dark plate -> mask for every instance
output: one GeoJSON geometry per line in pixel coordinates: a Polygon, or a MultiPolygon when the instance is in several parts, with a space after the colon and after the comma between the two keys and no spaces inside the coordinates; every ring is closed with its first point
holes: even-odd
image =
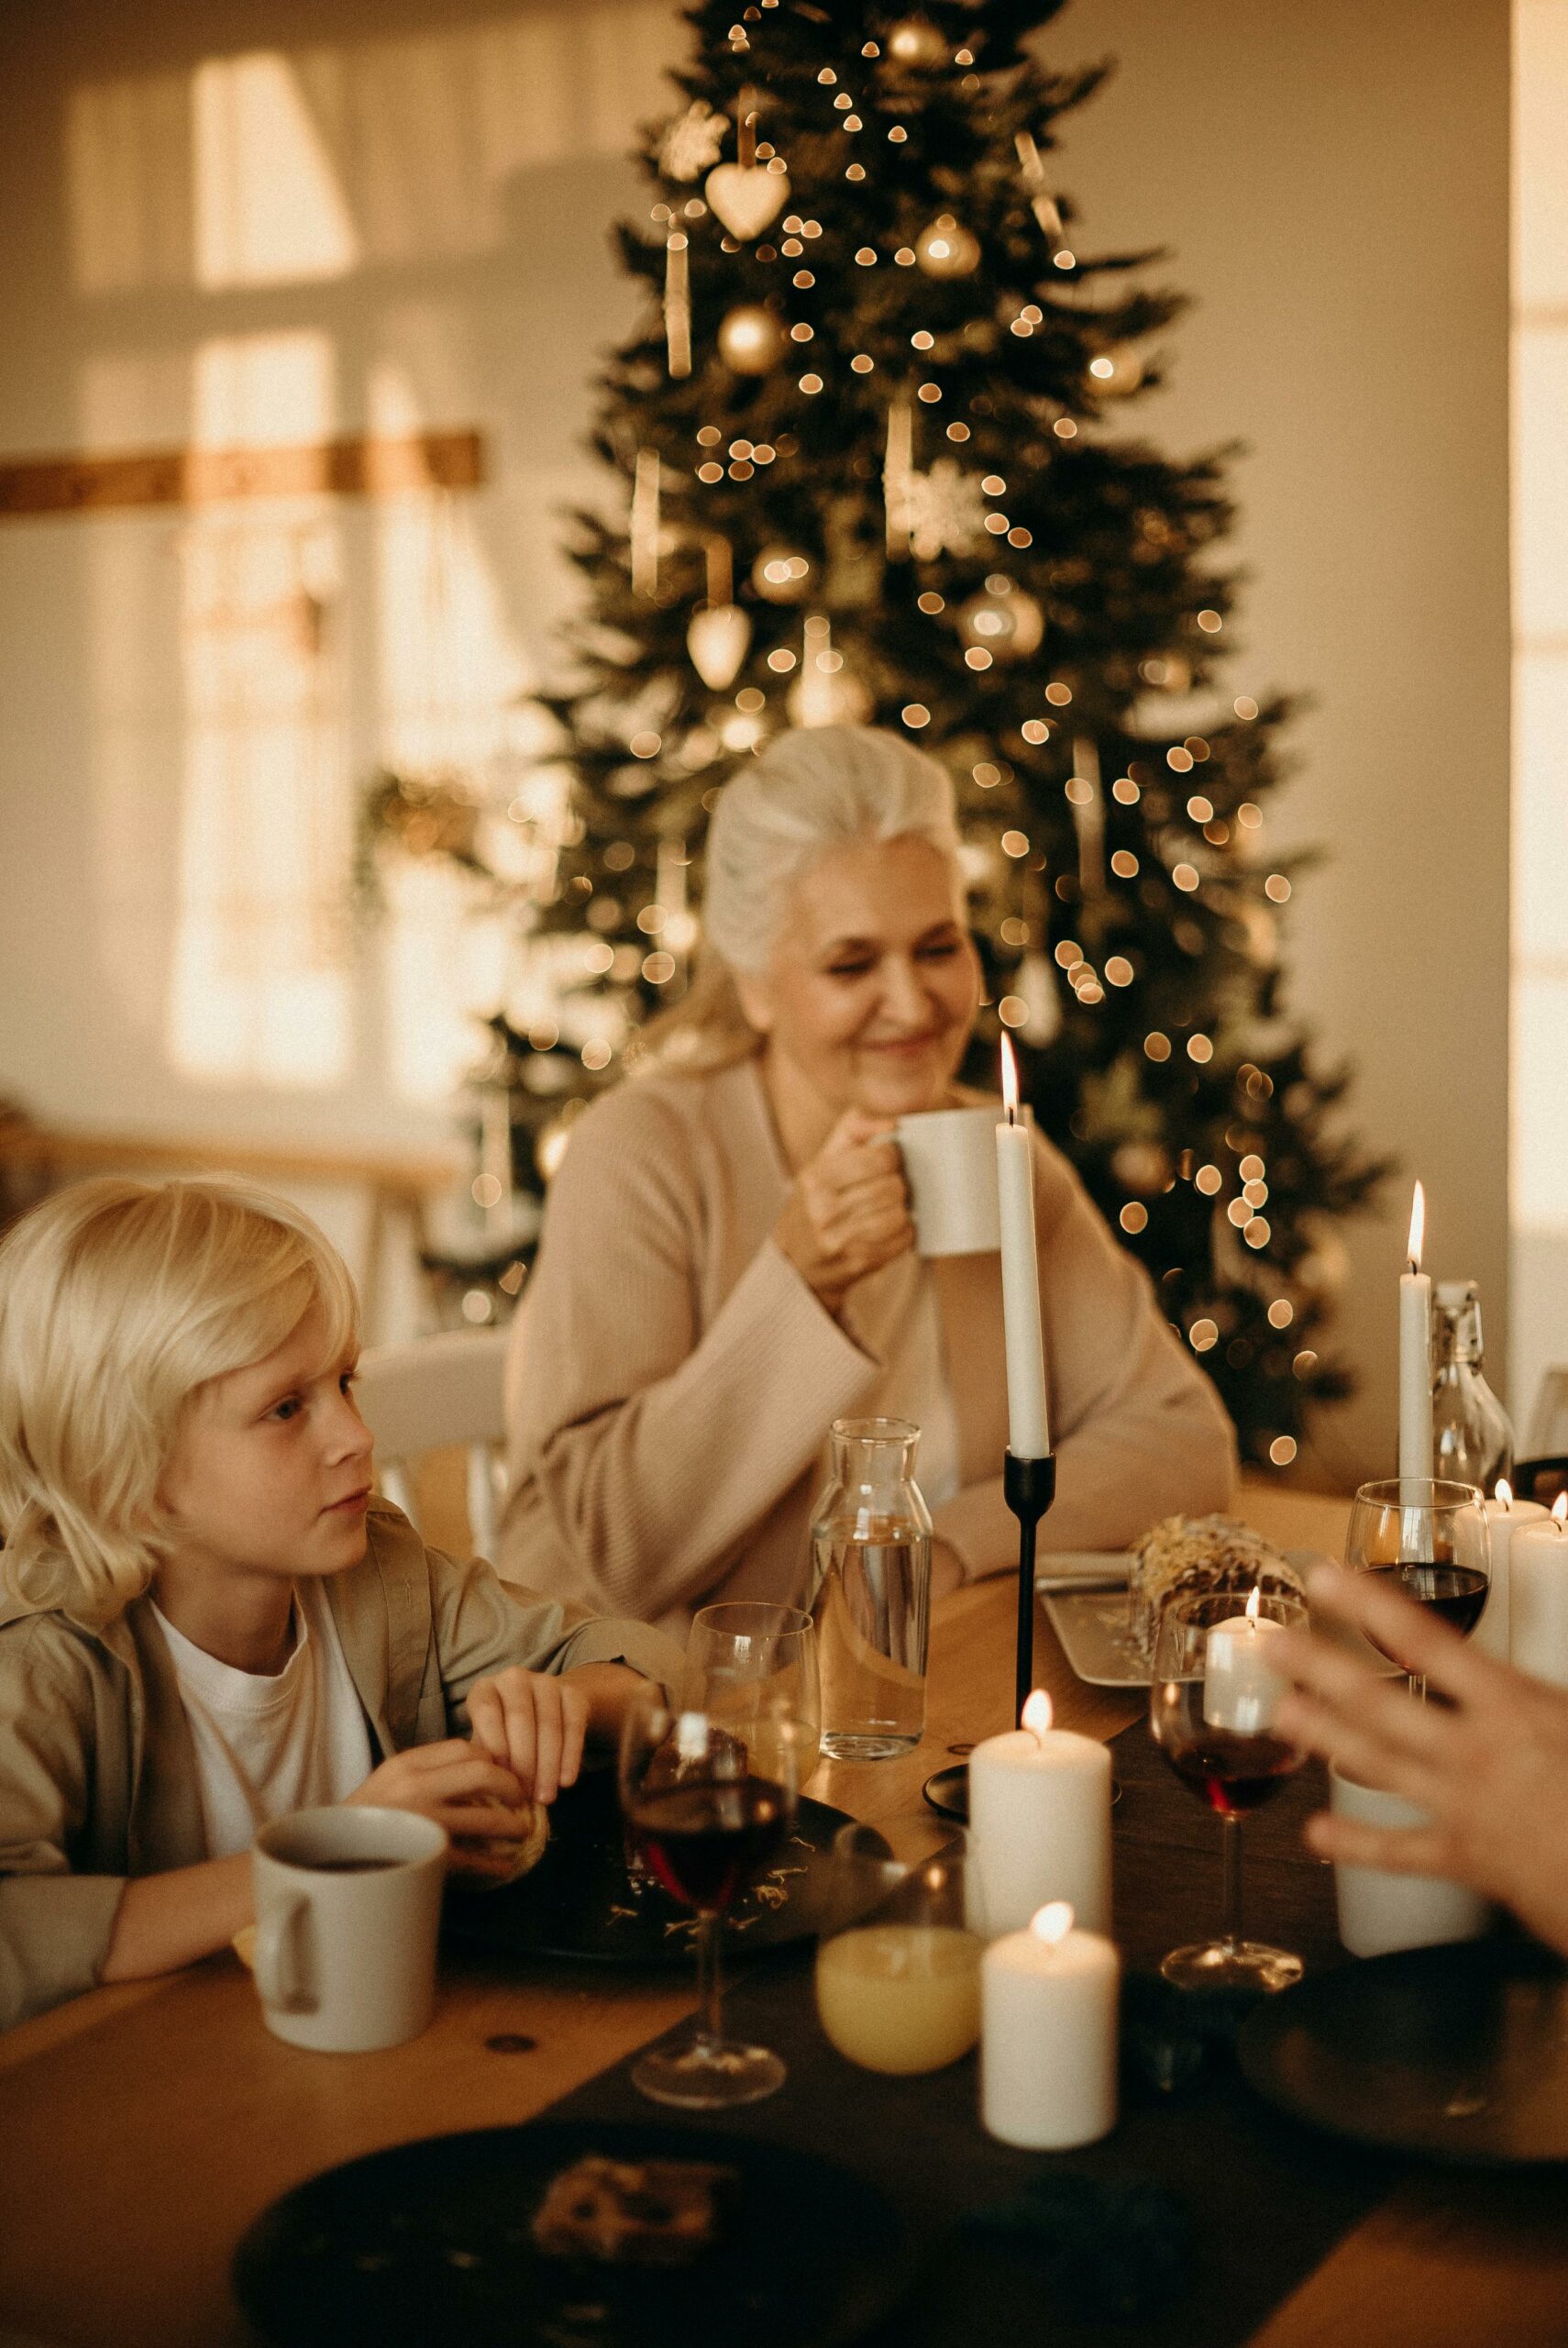
{"type": "Polygon", "coordinates": [[[1509,2165],[1568,2161],[1568,1970],[1553,1956],[1527,1943],[1486,1942],[1407,1952],[1353,1964],[1316,1976],[1266,2001],[1245,2023],[1237,2041],[1242,2072],[1259,2092],[1297,2118],[1336,2133],[1459,2165],[1509,2165]]]}
{"type": "Polygon", "coordinates": [[[231,2278],[241,2308],[266,2340],[287,2348],[478,2348],[489,2342],[529,2348],[680,2348],[722,2334],[757,2348],[836,2348],[855,2340],[890,2309],[911,2278],[912,2254],[904,2224],[878,2190],[824,2161],[785,2148],[661,2124],[561,2121],[431,2138],[379,2153],[315,2176],[271,2206],[247,2232],[235,2255],[231,2278]],[[722,2163],[739,2172],[739,2192],[723,2237],[683,2271],[547,2259],[533,2247],[529,2222],[551,2176],[589,2152],[618,2159],[680,2157],[722,2163]]]}
{"type": "MultiPolygon", "coordinates": [[[[695,1929],[691,1915],[649,1882],[635,1888],[628,1877],[613,1771],[593,1771],[560,1797],[552,1812],[551,1842],[538,1866],[517,1884],[500,1890],[450,1891],[446,1906],[445,1931],[461,1944],[508,1954],[635,1966],[692,1964],[695,1929]]],[[[834,1834],[848,1820],[843,1811],[802,1798],[794,1829],[773,1871],[738,1902],[729,1920],[728,1944],[736,1953],[781,1947],[818,1933],[827,1919],[832,1878],[831,1847],[834,1834]]]]}

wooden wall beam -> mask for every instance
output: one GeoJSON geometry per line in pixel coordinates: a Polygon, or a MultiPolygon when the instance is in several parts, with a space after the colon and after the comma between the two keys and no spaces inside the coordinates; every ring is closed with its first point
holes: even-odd
{"type": "Polygon", "coordinates": [[[239,500],[324,494],[377,497],[431,488],[471,489],[484,479],[484,449],[480,433],[470,428],[394,437],[347,437],[314,444],[216,449],[178,449],[100,455],[59,455],[0,461],[0,518],[165,506],[191,507],[239,500]]]}

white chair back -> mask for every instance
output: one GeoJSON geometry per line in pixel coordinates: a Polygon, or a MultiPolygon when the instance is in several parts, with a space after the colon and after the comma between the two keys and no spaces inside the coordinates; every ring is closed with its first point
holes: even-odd
{"type": "Polygon", "coordinates": [[[504,1471],[503,1368],[509,1331],[503,1328],[448,1332],[368,1350],[360,1357],[355,1399],[376,1441],[376,1480],[382,1493],[418,1524],[409,1465],[424,1452],[460,1445],[467,1446],[467,1495],[470,1537],[475,1552],[493,1559],[504,1471]]]}

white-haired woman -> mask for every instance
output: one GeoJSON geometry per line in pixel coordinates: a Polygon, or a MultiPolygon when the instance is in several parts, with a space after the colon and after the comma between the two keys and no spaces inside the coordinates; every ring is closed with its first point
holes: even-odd
{"type": "MultiPolygon", "coordinates": [[[[721,1597],[801,1600],[809,1577],[809,1513],[835,1417],[900,1415],[923,1427],[920,1478],[933,1513],[938,1588],[1001,1568],[1016,1558],[1016,1529],[1001,1496],[1006,1414],[999,1263],[995,1254],[924,1261],[917,1256],[893,1121],[962,1100],[954,1084],[977,1011],[980,974],[966,920],[951,781],[933,759],[880,730],[834,726],[788,734],[723,790],[708,835],[704,969],[685,1003],[664,1023],[648,1073],[605,1096],[580,1120],[551,1189],[541,1246],[515,1326],[508,1375],[511,1492],[502,1545],[503,1571],[684,1633],[695,1608],[721,1597]]],[[[1060,1549],[1114,1547],[1165,1512],[1223,1507],[1234,1481],[1234,1438],[1213,1390],[1170,1333],[1144,1275],[1110,1235],[1062,1156],[1036,1140],[1037,1227],[1059,1490],[1043,1534],[1060,1549]]]]}

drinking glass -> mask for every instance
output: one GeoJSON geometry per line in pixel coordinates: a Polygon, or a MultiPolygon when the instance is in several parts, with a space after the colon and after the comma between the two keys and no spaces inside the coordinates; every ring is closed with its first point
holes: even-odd
{"type": "Polygon", "coordinates": [[[918,1744],[923,1733],[930,1592],[932,1521],[912,1473],[921,1430],[911,1423],[891,1419],[844,1419],[833,1423],[831,1480],[813,1509],[812,1615],[817,1628],[823,1700],[823,1747],[831,1757],[850,1762],[896,1758],[918,1744]]]}
{"type": "Polygon", "coordinates": [[[1306,1757],[1272,1731],[1273,1709],[1285,1685],[1246,1656],[1239,1671],[1234,1667],[1238,1644],[1255,1640],[1266,1655],[1267,1624],[1304,1625],[1306,1607],[1294,1597],[1264,1597],[1255,1590],[1247,1610],[1261,1627],[1250,1633],[1242,1625],[1242,1603],[1235,1593],[1210,1593],[1174,1600],[1165,1607],[1156,1634],[1151,1687],[1151,1732],[1176,1776],[1222,1820],[1225,1904],[1222,1933],[1218,1940],[1179,1947],[1165,1956],[1160,1968],[1165,1978],[1182,1988],[1279,1989],[1298,1979],[1302,1967],[1298,1955],[1244,1937],[1242,1898],[1242,1823],[1243,1816],[1277,1792],[1306,1757]],[[1210,1645],[1210,1635],[1221,1624],[1231,1626],[1225,1641],[1210,1645]]]}
{"type": "Polygon", "coordinates": [[[754,1764],[768,1775],[760,1745],[779,1718],[795,1723],[800,1733],[803,1776],[809,1776],[820,1748],[822,1718],[817,1640],[811,1616],[803,1609],[765,1601],[722,1601],[700,1609],[694,1617],[686,1652],[682,1700],[713,1717],[751,1745],[754,1764]]]}
{"type": "MultiPolygon", "coordinates": [[[[1398,1478],[1364,1484],[1356,1492],[1347,1534],[1345,1562],[1348,1570],[1380,1575],[1467,1636],[1478,1622],[1486,1601],[1490,1578],[1489,1545],[1480,1492],[1474,1486],[1449,1479],[1398,1478]]],[[[1424,1700],[1426,1682],[1418,1675],[1407,1674],[1412,1692],[1424,1700]]],[[[1399,1656],[1386,1658],[1404,1669],[1399,1656]]]]}
{"type": "Polygon", "coordinates": [[[966,2054],[979,2038],[981,1941],[966,1918],[963,1848],[955,1847],[915,1864],[896,1860],[876,1829],[852,1823],[834,1837],[830,1893],[833,1922],[818,1946],[815,1989],[819,2019],[831,2044],[848,2060],[876,2072],[907,2077],[944,2067],[966,2054]]]}
{"type": "Polygon", "coordinates": [[[723,1708],[734,1693],[734,1680],[689,1668],[686,1709],[674,1710],[657,1688],[641,1689],[628,1711],[621,1742],[619,1784],[623,1813],[632,1845],[657,1882],[696,1915],[700,2004],[692,2032],[685,2044],[646,2054],[631,2074],[635,2087],[654,2101],[695,2110],[716,2110],[754,2101],[777,2090],[786,2076],[784,2064],[770,2050],[726,2038],[723,2018],[722,1949],[724,1916],[737,1895],[780,1850],[794,1821],[801,1778],[815,1759],[815,1746],[781,1693],[756,1699],[739,1726],[726,1725],[723,1708]],[[710,1689],[722,1706],[716,1716],[690,1694],[710,1689]]]}

